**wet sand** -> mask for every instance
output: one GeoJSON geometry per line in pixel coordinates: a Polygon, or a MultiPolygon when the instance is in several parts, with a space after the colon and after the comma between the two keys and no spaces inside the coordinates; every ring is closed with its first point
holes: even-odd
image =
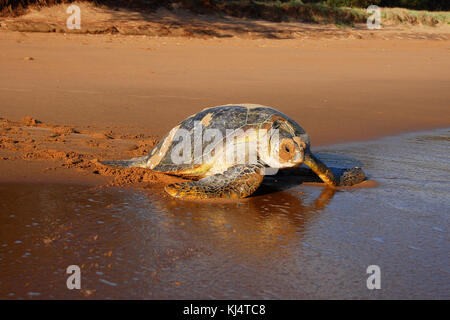
{"type": "Polygon", "coordinates": [[[342,167],[361,165],[377,187],[348,189],[338,191],[307,183],[294,175],[269,177],[264,182],[263,187],[254,197],[230,203],[218,203],[180,201],[150,192],[113,187],[109,188],[88,187],[77,185],[14,183],[0,185],[1,213],[0,261],[2,273],[0,297],[10,299],[83,298],[224,299],[399,298],[450,298],[449,221],[448,215],[450,188],[449,155],[450,129],[384,138],[370,142],[344,144],[316,149],[320,157],[330,165],[342,167]],[[72,264],[80,265],[82,272],[82,290],[67,290],[65,269],[72,264]],[[366,267],[377,264],[381,269],[381,290],[368,290],[366,286],[366,267]]]}

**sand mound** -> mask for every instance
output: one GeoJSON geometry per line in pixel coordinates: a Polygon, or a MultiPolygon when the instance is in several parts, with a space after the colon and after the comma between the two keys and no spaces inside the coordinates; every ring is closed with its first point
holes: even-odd
{"type": "Polygon", "coordinates": [[[36,119],[31,117],[32,116],[27,116],[21,120],[21,123],[26,126],[37,126],[37,125],[42,123],[42,122],[36,119]]]}
{"type": "Polygon", "coordinates": [[[147,187],[151,184],[162,184],[181,180],[141,168],[114,168],[106,166],[100,163],[98,159],[105,160],[109,159],[128,158],[147,154],[159,139],[128,133],[119,134],[111,131],[104,132],[100,131],[86,131],[70,126],[64,126],[45,124],[30,116],[28,116],[17,122],[6,119],[0,119],[0,159],[4,161],[20,159],[33,162],[37,161],[49,163],[43,171],[56,170],[80,170],[85,174],[111,177],[108,186],[122,186],[147,187]],[[95,144],[94,140],[99,141],[95,144]]]}

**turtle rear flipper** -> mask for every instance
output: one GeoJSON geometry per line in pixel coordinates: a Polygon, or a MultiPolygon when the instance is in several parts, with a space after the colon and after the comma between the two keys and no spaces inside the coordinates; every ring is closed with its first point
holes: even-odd
{"type": "Polygon", "coordinates": [[[192,181],[170,184],[165,187],[166,192],[175,197],[189,199],[225,198],[244,198],[254,193],[261,184],[264,177],[263,171],[264,169],[261,165],[256,164],[252,165],[236,165],[229,168],[222,173],[206,177],[197,181],[192,181]]]}
{"type": "Polygon", "coordinates": [[[149,158],[149,156],[142,156],[144,157],[139,157],[126,160],[106,161],[98,161],[102,164],[110,166],[127,168],[136,167],[146,168],[147,166],[147,162],[149,158]]]}

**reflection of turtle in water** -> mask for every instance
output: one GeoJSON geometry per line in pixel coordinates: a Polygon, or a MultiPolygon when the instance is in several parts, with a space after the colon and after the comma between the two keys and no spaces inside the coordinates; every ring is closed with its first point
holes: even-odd
{"type": "MultiPolygon", "coordinates": [[[[260,258],[264,259],[264,263],[276,263],[283,251],[283,247],[303,246],[301,242],[309,229],[320,217],[319,213],[323,211],[329,205],[337,190],[333,188],[314,189],[307,193],[300,195],[296,192],[281,190],[275,185],[267,185],[266,181],[259,189],[270,189],[273,193],[267,193],[263,199],[256,197],[248,197],[246,201],[238,200],[238,205],[234,202],[212,202],[184,201],[176,199],[164,199],[152,202],[156,209],[170,213],[167,217],[168,226],[159,235],[159,241],[165,242],[165,236],[180,241],[187,247],[201,247],[206,246],[215,252],[230,250],[237,256],[245,256],[246,262],[260,258]],[[195,212],[195,219],[190,213],[195,212]]],[[[277,177],[278,181],[291,177],[277,177]]]]}
{"type": "Polygon", "coordinates": [[[358,168],[346,170],[338,179],[329,168],[310,152],[310,139],[307,133],[294,121],[275,109],[259,105],[241,104],[243,105],[228,105],[209,108],[189,117],[171,130],[152,150],[149,155],[128,160],[101,162],[105,164],[126,167],[141,167],[168,174],[187,178],[191,181],[167,185],[165,189],[172,196],[191,199],[214,198],[243,198],[252,194],[260,185],[269,168],[279,169],[296,167],[304,163],[308,166],[327,184],[334,187],[341,185],[353,185],[365,179],[363,172],[358,168]]]}

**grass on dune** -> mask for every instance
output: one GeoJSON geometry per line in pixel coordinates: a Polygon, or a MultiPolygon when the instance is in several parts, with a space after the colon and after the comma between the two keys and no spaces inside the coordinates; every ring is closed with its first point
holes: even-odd
{"type": "MultiPolygon", "coordinates": [[[[123,0],[114,1],[104,0],[85,0],[86,2],[113,7],[126,7],[137,10],[154,10],[160,7],[171,9],[173,3],[178,3],[182,7],[195,13],[205,13],[221,15],[228,15],[238,17],[259,19],[277,22],[286,21],[298,21],[305,22],[353,26],[356,23],[365,23],[369,15],[365,8],[336,6],[332,0],[305,3],[300,0],[291,0],[287,2],[276,1],[250,0],[221,1],[215,0],[165,0],[161,1],[151,0],[139,0],[135,1],[123,0]]],[[[433,26],[443,23],[450,24],[450,12],[446,11],[441,12],[404,9],[400,8],[381,8],[382,22],[414,25],[419,24],[433,26]]],[[[0,15],[7,16],[15,16],[25,13],[28,6],[49,6],[61,3],[74,2],[69,0],[0,0],[0,15]]]]}
{"type": "Polygon", "coordinates": [[[450,12],[446,11],[430,11],[414,10],[399,8],[383,8],[381,11],[381,15],[382,19],[392,22],[402,24],[420,24],[432,26],[436,25],[440,23],[449,24],[450,22],[450,12]]]}

